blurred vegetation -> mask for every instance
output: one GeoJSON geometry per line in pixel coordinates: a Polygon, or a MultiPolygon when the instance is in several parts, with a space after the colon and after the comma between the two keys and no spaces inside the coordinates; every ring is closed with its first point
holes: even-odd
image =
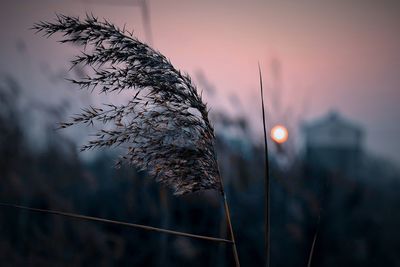
{"type": "MultiPolygon", "coordinates": [[[[173,197],[170,191],[163,190],[143,173],[127,167],[117,170],[112,168],[115,158],[113,153],[100,151],[94,160],[84,161],[79,157],[75,144],[50,128],[46,130],[46,149],[33,149],[27,140],[30,132],[24,124],[24,113],[20,101],[25,97],[17,82],[10,77],[2,77],[0,91],[0,201],[47,209],[52,209],[129,222],[144,224],[211,236],[226,236],[223,211],[218,194],[214,192],[205,192],[183,197],[173,197]]],[[[312,266],[400,266],[400,234],[398,227],[400,220],[398,205],[400,201],[400,179],[398,171],[388,163],[365,155],[360,166],[355,166],[357,175],[350,177],[339,170],[335,173],[314,168],[313,162],[308,162],[301,156],[297,156],[282,168],[276,156],[272,158],[272,193],[271,200],[272,266],[306,266],[312,240],[317,227],[317,216],[321,214],[318,238],[312,266]]],[[[33,213],[1,207],[0,214],[0,266],[227,266],[232,266],[231,250],[225,245],[98,223],[80,221],[56,216],[33,213]]],[[[223,113],[213,116],[222,133],[225,127],[235,128],[242,133],[241,137],[229,138],[225,136],[217,140],[218,157],[232,211],[240,258],[243,266],[262,266],[264,249],[263,208],[263,147],[246,140],[247,124],[245,119],[232,119],[223,113]]]]}

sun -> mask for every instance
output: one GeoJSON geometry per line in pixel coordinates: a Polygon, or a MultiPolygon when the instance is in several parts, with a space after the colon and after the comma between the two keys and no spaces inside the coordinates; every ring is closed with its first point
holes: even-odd
{"type": "Polygon", "coordinates": [[[281,125],[277,125],[273,127],[271,131],[271,137],[276,143],[281,144],[287,141],[288,139],[288,132],[287,128],[281,125]]]}

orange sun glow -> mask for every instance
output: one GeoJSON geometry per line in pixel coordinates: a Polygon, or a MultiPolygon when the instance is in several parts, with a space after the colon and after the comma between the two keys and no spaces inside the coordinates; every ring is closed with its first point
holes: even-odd
{"type": "Polygon", "coordinates": [[[288,132],[287,128],[281,125],[277,125],[273,127],[271,131],[271,137],[276,143],[281,144],[287,141],[288,137],[288,132]]]}

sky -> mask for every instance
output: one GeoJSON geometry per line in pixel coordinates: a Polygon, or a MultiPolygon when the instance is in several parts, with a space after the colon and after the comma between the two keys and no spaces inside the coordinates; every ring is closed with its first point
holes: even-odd
{"type": "MultiPolygon", "coordinates": [[[[400,133],[400,24],[400,1],[267,1],[242,1],[148,0],[154,47],[171,59],[174,65],[197,79],[200,72],[217,91],[213,98],[210,94],[207,98],[212,109],[225,109],[236,115],[242,113],[261,121],[257,64],[260,63],[267,91],[266,98],[272,122],[289,121],[312,121],[332,110],[336,110],[363,128],[366,134],[366,148],[376,154],[400,162],[400,142],[397,137],[400,133]]],[[[66,62],[78,51],[76,47],[62,45],[56,42],[57,38],[48,40],[32,33],[29,29],[36,21],[54,19],[55,13],[83,16],[87,12],[115,23],[133,30],[140,39],[146,41],[141,10],[138,6],[114,3],[135,3],[129,0],[101,1],[75,0],[67,1],[45,0],[28,1],[16,0],[2,0],[0,6],[0,32],[2,48],[0,52],[0,74],[8,73],[18,77],[22,84],[31,88],[31,95],[37,99],[58,102],[64,96],[73,97],[80,93],[71,89],[69,84],[56,78],[68,75],[66,62]],[[53,80],[48,78],[48,72],[52,73],[53,80]]],[[[256,131],[261,132],[261,123],[255,122],[256,131]]],[[[199,82],[198,86],[201,90],[204,83],[199,82]]]]}

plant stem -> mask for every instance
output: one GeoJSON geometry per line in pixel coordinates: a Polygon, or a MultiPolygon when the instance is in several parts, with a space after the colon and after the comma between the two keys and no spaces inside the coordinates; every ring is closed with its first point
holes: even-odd
{"type": "Polygon", "coordinates": [[[233,243],[232,245],[233,249],[233,253],[235,261],[236,267],[240,267],[240,263],[237,250],[234,234],[233,230],[229,208],[226,197],[226,195],[223,190],[222,192],[222,196],[224,200],[224,206],[227,222],[230,233],[231,240],[233,243]]]}
{"type": "Polygon", "coordinates": [[[262,109],[263,125],[264,136],[265,162],[265,215],[265,246],[266,266],[269,267],[270,265],[270,186],[269,167],[268,148],[267,137],[265,111],[263,93],[263,85],[261,69],[259,63],[258,65],[259,73],[259,77],[261,96],[262,109]]]}
{"type": "Polygon", "coordinates": [[[95,217],[65,212],[44,209],[34,208],[13,204],[4,203],[0,203],[0,206],[13,208],[42,213],[57,215],[83,220],[95,221],[100,222],[111,224],[120,225],[130,227],[137,228],[150,231],[154,231],[159,232],[181,236],[192,238],[205,240],[217,242],[222,242],[227,243],[234,244],[234,241],[225,239],[205,236],[187,233],[182,232],[178,231],[163,229],[155,227],[143,225],[117,221],[95,217]]]}
{"type": "Polygon", "coordinates": [[[314,254],[315,247],[319,232],[320,225],[322,213],[323,209],[322,210],[323,200],[325,199],[322,199],[317,221],[315,233],[313,239],[312,245],[310,251],[307,267],[311,267],[312,261],[314,254]]]}
{"type": "Polygon", "coordinates": [[[220,179],[220,192],[223,199],[224,205],[225,215],[229,230],[230,234],[230,237],[232,242],[232,246],[235,263],[236,267],[240,267],[240,263],[238,254],[235,240],[234,233],[231,220],[230,212],[224,188],[224,185],[220,170],[218,164],[218,172],[220,179]]]}
{"type": "Polygon", "coordinates": [[[308,262],[307,267],[311,267],[312,260],[314,252],[315,246],[317,240],[319,228],[320,216],[318,218],[317,228],[315,233],[314,236],[310,252],[308,262]]]}

